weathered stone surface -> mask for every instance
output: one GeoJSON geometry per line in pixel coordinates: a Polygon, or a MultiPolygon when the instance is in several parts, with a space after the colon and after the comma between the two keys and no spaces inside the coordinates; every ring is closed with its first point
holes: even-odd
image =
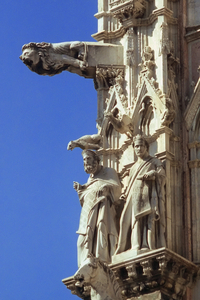
{"type": "Polygon", "coordinates": [[[123,252],[130,248],[134,250],[147,249],[152,249],[164,247],[166,243],[164,234],[165,230],[165,197],[164,193],[165,177],[165,172],[161,161],[156,158],[151,157],[148,153],[149,145],[141,135],[137,135],[133,141],[134,148],[137,158],[137,162],[131,167],[129,175],[129,182],[124,192],[123,196],[126,201],[120,220],[120,232],[117,250],[116,249],[116,254],[123,252]]]}
{"type": "MultiPolygon", "coordinates": [[[[80,265],[87,259],[87,255],[92,253],[103,261],[112,262],[110,266],[121,286],[123,299],[140,299],[181,300],[186,291],[185,300],[196,300],[200,285],[198,280],[193,295],[185,288],[192,286],[198,267],[182,257],[185,257],[199,265],[200,259],[200,225],[199,218],[200,206],[199,202],[200,194],[200,115],[199,46],[200,40],[199,1],[159,0],[152,1],[138,0],[98,0],[98,12],[95,16],[98,21],[98,32],[92,36],[99,42],[94,43],[84,42],[68,42],[59,44],[33,43],[24,46],[21,58],[30,69],[38,74],[53,75],[66,70],[94,80],[98,101],[97,124],[98,134],[90,136],[84,136],[70,143],[68,149],[79,147],[83,149],[94,149],[102,162],[102,174],[100,182],[100,165],[98,171],[88,183],[82,186],[76,182],[74,186],[78,193],[81,203],[86,199],[90,207],[83,210],[85,219],[89,218],[85,231],[80,233],[79,243],[80,265]],[[143,135],[149,144],[149,157],[153,157],[150,170],[145,169],[141,179],[136,169],[141,167],[141,160],[132,147],[133,137],[138,134],[143,135]],[[112,179],[116,178],[114,188],[104,171],[111,167],[112,179]],[[89,189],[95,179],[99,180],[99,186],[89,189]],[[112,198],[119,185],[122,189],[112,198]],[[100,240],[93,232],[100,232],[100,240]],[[132,187],[127,193],[132,179],[132,187]],[[166,244],[167,249],[159,249],[166,244]],[[106,188],[102,188],[104,180],[106,188]],[[142,202],[147,209],[141,207],[142,202]],[[117,248],[117,255],[113,255],[117,248]]],[[[88,283],[81,287],[76,286],[74,280],[70,278],[63,281],[73,292],[83,299],[89,299],[90,295],[99,298],[91,290],[88,283]]]]}
{"type": "Polygon", "coordinates": [[[96,153],[90,150],[85,150],[82,152],[84,164],[84,169],[90,176],[86,184],[82,185],[77,182],[74,182],[74,187],[78,194],[82,210],[81,212],[79,228],[77,232],[79,236],[77,244],[78,246],[78,267],[81,267],[84,262],[88,257],[88,255],[92,254],[96,257],[100,258],[100,260],[107,263],[111,262],[111,258],[115,251],[118,238],[118,233],[115,218],[115,204],[119,199],[121,191],[121,186],[119,179],[115,170],[111,168],[104,168],[99,163],[99,158],[96,153]]]}
{"type": "MultiPolygon", "coordinates": [[[[198,271],[198,267],[194,264],[166,248],[162,248],[160,249],[154,250],[141,254],[134,258],[129,258],[117,263],[110,264],[109,267],[115,275],[115,280],[117,280],[122,291],[122,295],[123,299],[133,300],[137,299],[144,300],[148,299],[157,300],[172,300],[182,299],[182,298],[186,291],[187,287],[194,285],[198,271]]],[[[89,294],[89,293],[86,294],[85,288],[81,287],[77,288],[76,283],[76,279],[72,280],[72,277],[63,279],[63,283],[74,293],[86,300],[89,294]]]]}
{"type": "Polygon", "coordinates": [[[20,57],[24,64],[26,64],[30,70],[39,74],[40,75],[47,75],[52,76],[60,73],[65,70],[72,72],[84,77],[89,78],[95,78],[95,70],[97,65],[105,64],[112,65],[119,65],[123,64],[123,47],[118,45],[106,44],[87,42],[76,42],[52,43],[46,43],[33,43],[25,44],[22,48],[22,54],[20,57]]]}

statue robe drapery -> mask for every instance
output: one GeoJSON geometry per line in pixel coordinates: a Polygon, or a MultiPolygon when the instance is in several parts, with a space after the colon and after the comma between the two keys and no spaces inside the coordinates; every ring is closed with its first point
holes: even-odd
{"type": "Polygon", "coordinates": [[[88,181],[78,193],[81,205],[82,205],[79,228],[77,232],[79,236],[77,244],[78,254],[78,268],[81,264],[87,257],[91,252],[96,257],[107,263],[111,262],[111,256],[115,253],[118,238],[118,234],[115,219],[115,202],[119,199],[121,191],[121,185],[119,181],[118,176],[115,170],[111,168],[104,168],[102,167],[98,174],[89,177],[88,181]],[[107,194],[102,196],[98,196],[98,191],[103,185],[107,187],[107,194]]]}
{"type": "Polygon", "coordinates": [[[161,161],[154,157],[149,156],[141,162],[134,163],[130,170],[129,177],[129,181],[125,195],[126,201],[120,221],[120,232],[118,245],[116,253],[120,253],[129,249],[130,248],[138,250],[142,248],[148,248],[152,249],[165,246],[165,238],[164,234],[165,226],[165,205],[164,194],[165,172],[161,161]],[[144,175],[150,171],[154,171],[154,176],[149,180],[143,178],[144,175]],[[131,237],[128,236],[131,231],[131,237]]]}

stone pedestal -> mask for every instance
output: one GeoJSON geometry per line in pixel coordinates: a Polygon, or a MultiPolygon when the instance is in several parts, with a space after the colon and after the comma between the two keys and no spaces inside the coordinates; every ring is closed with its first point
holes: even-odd
{"type": "MultiPolygon", "coordinates": [[[[187,288],[191,288],[196,280],[198,270],[197,266],[170,250],[165,248],[152,250],[142,254],[134,255],[131,257],[131,250],[125,252],[114,257],[113,258],[113,263],[109,265],[110,269],[113,271],[122,291],[122,295],[123,299],[130,300],[138,299],[139,300],[182,300],[187,288]]],[[[87,300],[90,294],[90,285],[85,285],[80,288],[75,285],[76,281],[71,277],[63,279],[63,282],[72,293],[75,294],[81,298],[87,300]]]]}

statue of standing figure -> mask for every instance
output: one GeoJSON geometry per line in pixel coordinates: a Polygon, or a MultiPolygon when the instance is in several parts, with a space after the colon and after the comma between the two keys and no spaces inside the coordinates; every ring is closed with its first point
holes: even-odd
{"type": "Polygon", "coordinates": [[[149,146],[146,140],[141,135],[137,135],[134,139],[133,146],[138,159],[133,165],[130,170],[129,177],[129,182],[126,190],[124,193],[124,198],[126,201],[120,220],[120,231],[118,245],[116,252],[116,254],[123,252],[131,248],[135,250],[160,248],[165,246],[165,199],[164,195],[165,173],[162,162],[158,159],[149,155],[148,152],[149,146]]]}
{"type": "Polygon", "coordinates": [[[93,150],[85,150],[82,152],[84,163],[84,169],[86,173],[91,174],[86,184],[82,185],[77,182],[74,182],[74,188],[78,194],[82,208],[78,232],[79,236],[77,244],[78,252],[78,267],[80,267],[88,257],[91,254],[102,261],[107,263],[111,262],[111,258],[116,249],[118,238],[118,233],[115,218],[115,205],[119,199],[121,192],[121,185],[117,174],[114,169],[101,166],[99,157],[93,150]]]}

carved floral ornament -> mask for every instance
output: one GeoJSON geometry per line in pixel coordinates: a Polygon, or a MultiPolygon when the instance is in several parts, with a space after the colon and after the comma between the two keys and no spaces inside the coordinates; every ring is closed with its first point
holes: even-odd
{"type": "Polygon", "coordinates": [[[113,12],[115,18],[118,18],[121,23],[123,19],[132,18],[130,17],[138,18],[142,18],[146,10],[146,1],[144,0],[133,0],[129,1],[119,0],[117,1],[115,1],[110,4],[111,8],[111,12],[113,12]]]}
{"type": "Polygon", "coordinates": [[[108,89],[116,84],[120,86],[122,86],[122,85],[124,81],[124,67],[121,68],[112,66],[109,67],[105,66],[98,66],[96,70],[95,88],[97,89],[100,88],[104,88],[108,89]]]}

